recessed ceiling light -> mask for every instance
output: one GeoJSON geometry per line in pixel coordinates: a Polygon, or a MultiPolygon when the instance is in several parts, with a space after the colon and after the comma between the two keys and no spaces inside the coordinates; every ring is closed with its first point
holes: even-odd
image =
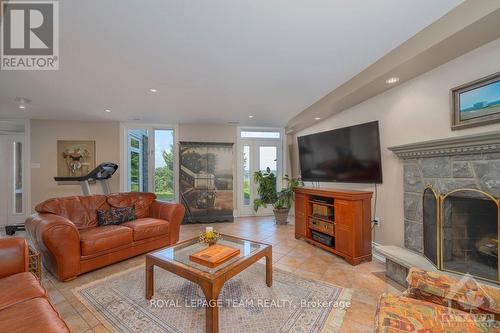
{"type": "Polygon", "coordinates": [[[149,91],[153,93],[156,93],[158,90],[155,88],[150,88],[149,91]]]}
{"type": "Polygon", "coordinates": [[[104,111],[108,113],[111,113],[111,109],[105,109],[104,111]]]}
{"type": "Polygon", "coordinates": [[[248,116],[250,119],[254,118],[254,115],[250,115],[248,116]]]}
{"type": "Polygon", "coordinates": [[[391,77],[387,79],[386,82],[388,84],[392,84],[396,83],[400,80],[399,77],[391,77]]]}
{"type": "Polygon", "coordinates": [[[314,120],[321,120],[321,118],[319,117],[315,117],[314,120]]]}
{"type": "Polygon", "coordinates": [[[31,103],[31,100],[27,98],[23,97],[16,97],[15,100],[18,104],[18,108],[22,110],[26,109],[26,106],[31,103]]]}

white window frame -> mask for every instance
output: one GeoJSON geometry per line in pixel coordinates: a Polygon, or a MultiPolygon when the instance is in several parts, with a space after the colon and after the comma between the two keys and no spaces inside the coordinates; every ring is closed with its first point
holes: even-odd
{"type": "Polygon", "coordinates": [[[124,192],[128,191],[128,178],[129,174],[128,157],[128,132],[132,129],[146,129],[148,132],[148,145],[149,143],[147,158],[149,159],[148,168],[148,181],[149,191],[153,193],[154,185],[154,155],[155,151],[154,130],[173,130],[174,134],[173,141],[174,167],[174,201],[179,202],[179,184],[178,145],[178,125],[149,123],[129,122],[122,122],[120,125],[120,166],[122,170],[120,173],[120,191],[124,192]]]}
{"type": "Polygon", "coordinates": [[[138,178],[139,191],[143,191],[143,169],[143,142],[140,138],[133,134],[128,134],[128,145],[127,150],[126,161],[128,172],[125,186],[127,191],[131,190],[127,187],[129,186],[128,181],[131,177],[130,160],[129,155],[128,157],[129,152],[134,152],[139,154],[139,180],[138,178]],[[133,138],[139,142],[139,148],[132,147],[132,142],[133,138]]]}

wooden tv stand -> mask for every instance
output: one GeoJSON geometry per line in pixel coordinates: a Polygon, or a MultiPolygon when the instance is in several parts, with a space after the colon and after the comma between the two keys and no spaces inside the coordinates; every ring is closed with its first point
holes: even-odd
{"type": "Polygon", "coordinates": [[[352,265],[356,265],[363,261],[371,261],[372,257],[371,222],[371,204],[372,192],[366,191],[343,190],[323,188],[298,187],[294,189],[295,195],[295,238],[301,238],[310,243],[342,257],[352,265]],[[313,230],[320,236],[330,238],[333,244],[328,245],[313,239],[313,230]],[[324,206],[330,216],[313,214],[313,204],[319,211],[324,206]]]}

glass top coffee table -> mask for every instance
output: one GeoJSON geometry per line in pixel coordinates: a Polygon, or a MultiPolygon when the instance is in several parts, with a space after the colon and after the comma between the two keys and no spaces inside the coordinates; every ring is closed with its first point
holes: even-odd
{"type": "Polygon", "coordinates": [[[200,244],[197,237],[161,250],[150,253],[146,255],[146,289],[145,293],[147,299],[151,299],[154,292],[154,265],[193,282],[200,286],[206,298],[206,332],[214,333],[218,331],[219,327],[218,322],[219,318],[217,300],[220,292],[225,282],[265,256],[266,260],[266,283],[269,288],[272,284],[272,246],[268,244],[257,242],[228,235],[221,234],[222,238],[216,243],[240,249],[240,254],[214,268],[210,268],[196,263],[188,259],[191,254],[207,247],[207,245],[200,244]]]}

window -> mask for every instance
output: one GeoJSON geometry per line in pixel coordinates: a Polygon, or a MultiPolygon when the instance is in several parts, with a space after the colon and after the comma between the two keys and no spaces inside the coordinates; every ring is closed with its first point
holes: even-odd
{"type": "Polygon", "coordinates": [[[174,132],[173,130],[156,129],[158,130],[154,130],[154,142],[155,146],[154,153],[154,187],[158,200],[167,201],[171,201],[175,199],[174,190],[174,150],[173,148],[174,132]]]}
{"type": "Polygon", "coordinates": [[[14,211],[15,214],[23,214],[23,186],[22,179],[23,181],[22,170],[23,163],[22,160],[22,143],[15,141],[13,144],[13,150],[14,154],[13,158],[14,164],[14,211]]]}
{"type": "Polygon", "coordinates": [[[140,148],[140,140],[132,137],[130,141],[130,144],[131,148],[141,149],[140,148]]]}
{"type": "Polygon", "coordinates": [[[148,176],[143,173],[147,172],[147,160],[148,159],[144,160],[144,153],[147,152],[147,130],[131,130],[129,133],[129,146],[128,150],[129,162],[129,191],[134,192],[147,191],[147,184],[145,187],[145,179],[148,176]]]}
{"type": "Polygon", "coordinates": [[[243,205],[245,206],[249,206],[250,204],[250,186],[251,182],[250,159],[250,146],[248,145],[244,145],[243,148],[243,205]]]}
{"type": "Polygon", "coordinates": [[[252,138],[271,139],[279,139],[280,137],[280,132],[272,131],[241,131],[241,138],[252,138]]]}
{"type": "Polygon", "coordinates": [[[274,175],[277,175],[277,146],[260,146],[259,149],[259,170],[262,171],[266,171],[268,167],[274,175]]]}
{"type": "Polygon", "coordinates": [[[127,191],[138,192],[136,191],[153,192],[157,195],[157,199],[161,201],[171,201],[175,199],[175,175],[174,168],[175,164],[174,147],[174,129],[160,128],[155,128],[151,126],[125,128],[126,134],[128,141],[126,155],[127,160],[125,173],[126,177],[123,184],[127,191]]]}

